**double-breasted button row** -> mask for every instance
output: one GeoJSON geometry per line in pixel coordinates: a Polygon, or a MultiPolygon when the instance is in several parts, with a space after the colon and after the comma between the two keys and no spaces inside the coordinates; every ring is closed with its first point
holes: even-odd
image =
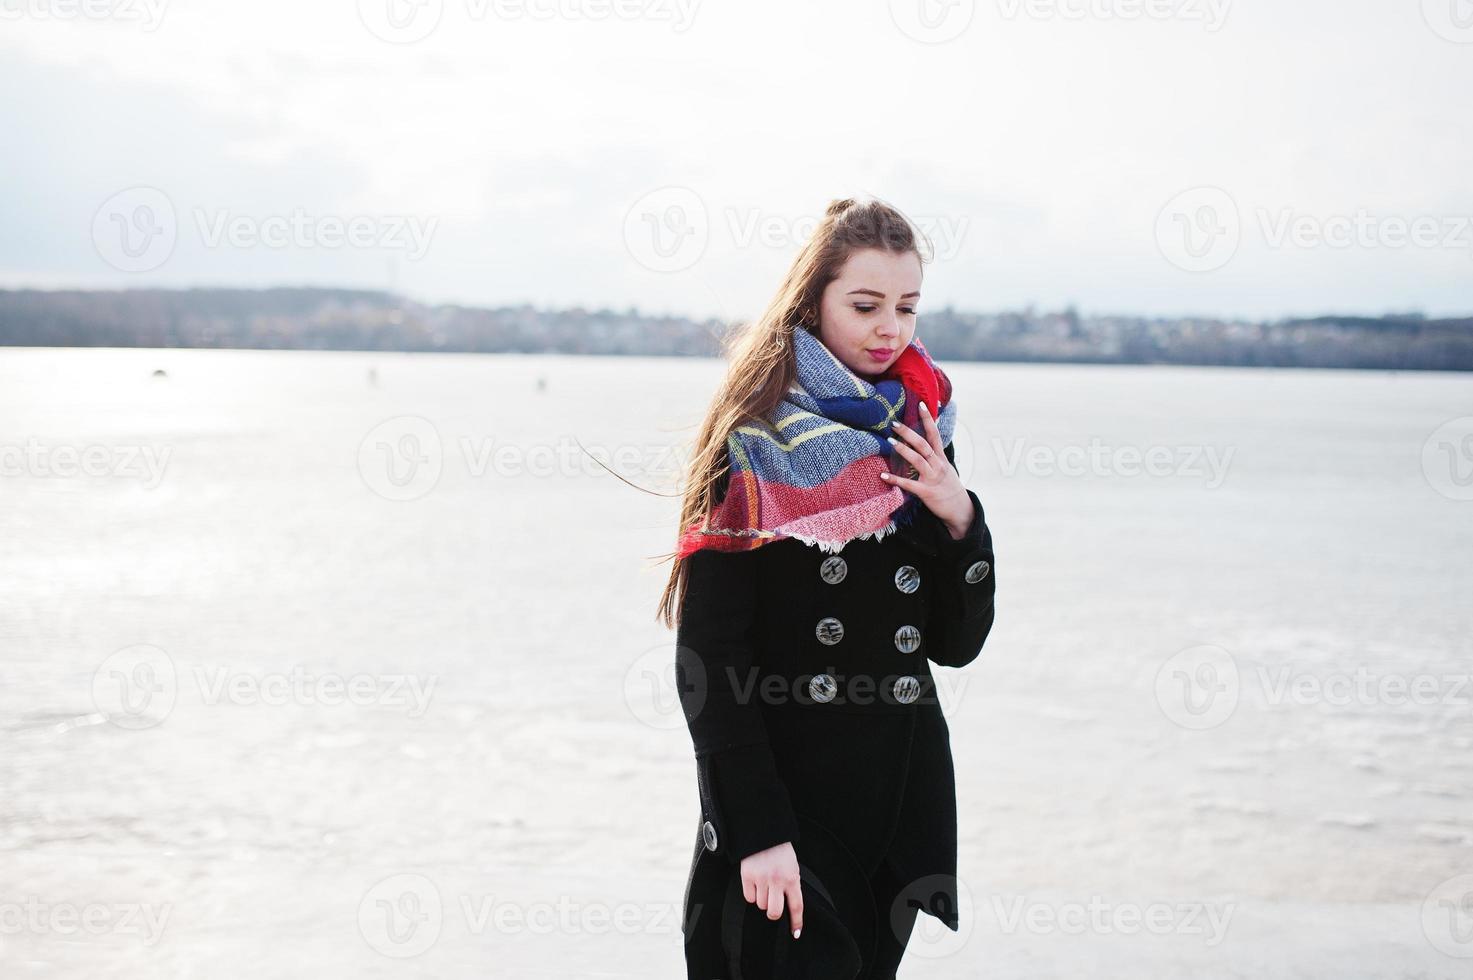
{"type": "MultiPolygon", "coordinates": [[[[836,555],[826,557],[819,565],[819,574],[823,581],[829,584],[838,584],[845,580],[848,570],[847,562],[843,557],[836,555]]],[[[894,574],[894,584],[899,591],[905,594],[913,594],[920,587],[920,573],[914,566],[906,564],[899,567],[894,574]]]]}
{"type": "MultiPolygon", "coordinates": [[[[837,694],[838,686],[834,677],[827,673],[821,673],[813,676],[808,685],[809,693],[813,700],[820,703],[830,703],[837,694]]],[[[920,680],[911,674],[898,677],[892,688],[892,693],[896,701],[903,704],[909,704],[916,700],[921,690],[920,680]]]]}
{"type": "MultiPolygon", "coordinates": [[[[821,643],[831,646],[840,642],[844,636],[844,628],[842,622],[835,617],[825,617],[816,624],[815,631],[816,637],[821,643]]],[[[913,653],[919,648],[921,641],[921,632],[917,626],[907,624],[900,627],[894,635],[894,644],[901,653],[913,653]]]]}

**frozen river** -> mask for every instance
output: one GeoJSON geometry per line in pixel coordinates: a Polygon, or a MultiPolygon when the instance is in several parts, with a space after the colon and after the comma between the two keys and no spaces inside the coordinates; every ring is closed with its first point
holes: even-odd
{"type": "MultiPolygon", "coordinates": [[[[698,812],[690,743],[667,678],[674,637],[652,619],[674,533],[676,500],[639,492],[585,460],[584,448],[642,486],[669,493],[721,366],[708,360],[229,351],[0,350],[0,977],[11,978],[683,977],[678,917],[698,812]]],[[[944,364],[957,384],[959,467],[986,507],[999,563],[997,626],[975,665],[942,674],[959,780],[964,929],[955,935],[922,916],[902,977],[1464,978],[1473,970],[1473,377],[1445,374],[1193,368],[944,364]]]]}

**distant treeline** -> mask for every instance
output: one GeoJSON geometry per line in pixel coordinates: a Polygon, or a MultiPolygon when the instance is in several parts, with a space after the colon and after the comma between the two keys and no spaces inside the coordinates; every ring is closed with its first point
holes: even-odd
{"type": "MultiPolygon", "coordinates": [[[[737,324],[645,315],[636,310],[538,309],[528,306],[485,308],[420,304],[385,292],[306,288],[220,289],[93,291],[0,290],[0,346],[73,346],[483,352],[709,356],[719,354],[721,338],[737,324]]],[[[951,360],[1473,370],[1473,318],[1431,320],[1417,314],[1380,317],[1324,317],[1266,322],[1196,318],[1185,319],[1079,315],[1073,308],[1058,312],[963,313],[947,308],[922,312],[923,337],[934,357],[951,360]]]]}

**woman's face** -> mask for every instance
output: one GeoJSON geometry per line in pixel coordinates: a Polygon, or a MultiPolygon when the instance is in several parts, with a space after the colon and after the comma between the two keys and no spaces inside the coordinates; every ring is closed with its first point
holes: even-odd
{"type": "Polygon", "coordinates": [[[826,286],[820,303],[818,336],[828,349],[855,374],[870,377],[878,375],[892,365],[914,336],[922,276],[920,257],[913,251],[898,253],[876,248],[854,250],[841,268],[838,277],[826,286]]]}

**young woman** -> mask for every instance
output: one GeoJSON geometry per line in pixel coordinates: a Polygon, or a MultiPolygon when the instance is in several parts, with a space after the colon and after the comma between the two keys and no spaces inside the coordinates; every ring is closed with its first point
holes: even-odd
{"type": "Polygon", "coordinates": [[[677,629],[677,684],[695,749],[701,816],[684,902],[685,955],[691,980],[799,977],[892,978],[921,910],[957,931],[955,784],[948,733],[930,664],[961,667],[976,659],[994,622],[994,547],[979,498],[960,481],[951,442],[956,416],[951,384],[915,334],[923,271],[916,230],[901,213],[880,201],[833,201],[766,312],[737,339],[728,373],[699,432],[681,514],[681,534],[659,614],[677,629]]]}

